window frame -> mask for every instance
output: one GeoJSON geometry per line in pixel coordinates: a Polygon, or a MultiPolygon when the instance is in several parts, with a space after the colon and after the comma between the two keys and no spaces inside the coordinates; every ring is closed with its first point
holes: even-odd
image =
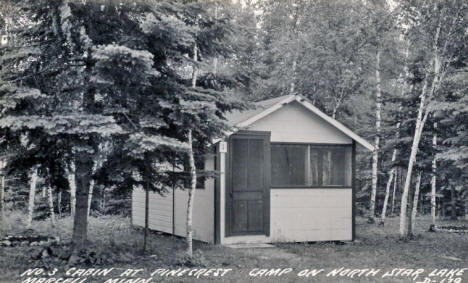
{"type": "MultiPolygon", "coordinates": [[[[271,151],[275,145],[299,145],[306,146],[306,152],[308,153],[308,157],[310,160],[310,151],[311,147],[321,147],[344,148],[344,149],[348,148],[351,154],[350,167],[351,181],[349,185],[306,185],[308,184],[302,185],[275,185],[271,181],[270,187],[274,189],[352,189],[353,185],[353,158],[354,160],[353,143],[347,144],[323,143],[314,143],[292,142],[271,142],[271,151]]],[[[271,169],[271,163],[270,166],[271,169]]]]}

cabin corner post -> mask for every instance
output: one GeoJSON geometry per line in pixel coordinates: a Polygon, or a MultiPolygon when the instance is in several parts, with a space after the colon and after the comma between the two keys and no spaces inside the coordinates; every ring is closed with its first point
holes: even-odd
{"type": "Polygon", "coordinates": [[[230,196],[231,184],[231,165],[233,148],[232,135],[226,140],[227,144],[227,153],[222,154],[222,161],[221,166],[223,171],[221,181],[221,199],[223,204],[222,211],[221,232],[221,241],[224,242],[225,238],[230,237],[231,233],[230,227],[231,223],[230,215],[231,216],[230,196]]]}
{"type": "Polygon", "coordinates": [[[134,190],[133,186],[131,192],[130,215],[130,225],[132,229],[135,229],[134,220],[134,190]]]}
{"type": "Polygon", "coordinates": [[[265,154],[264,158],[266,159],[264,163],[265,165],[265,176],[264,174],[265,182],[264,209],[264,228],[266,236],[269,237],[271,236],[271,178],[271,133],[270,131],[264,140],[264,150],[265,154]]]}
{"type": "Polygon", "coordinates": [[[221,156],[222,154],[220,148],[220,143],[218,143],[214,150],[215,156],[215,160],[214,169],[218,172],[218,176],[214,179],[214,231],[213,240],[214,244],[221,244],[221,221],[220,212],[221,196],[220,192],[221,188],[221,180],[222,176],[221,172],[221,156]]]}
{"type": "Polygon", "coordinates": [[[356,207],[356,157],[356,141],[353,140],[352,147],[352,239],[350,240],[354,241],[355,239],[355,229],[356,223],[355,225],[356,207]]]}
{"type": "Polygon", "coordinates": [[[218,157],[217,164],[219,172],[219,179],[217,183],[217,187],[218,194],[215,203],[218,202],[218,213],[216,221],[218,225],[216,228],[217,236],[215,240],[219,239],[219,244],[224,244],[224,240],[226,236],[226,226],[225,222],[226,216],[226,194],[227,172],[226,168],[227,164],[227,151],[229,151],[229,144],[228,140],[222,140],[225,144],[224,150],[221,150],[220,145],[221,143],[218,144],[218,157]]]}

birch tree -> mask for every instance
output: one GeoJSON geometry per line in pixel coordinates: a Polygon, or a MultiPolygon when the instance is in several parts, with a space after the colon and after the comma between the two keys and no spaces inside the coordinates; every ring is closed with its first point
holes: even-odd
{"type": "Polygon", "coordinates": [[[369,223],[375,223],[375,206],[378,182],[378,161],[380,149],[381,122],[381,108],[382,102],[380,69],[381,68],[380,63],[381,50],[379,46],[378,48],[376,58],[375,79],[376,77],[376,118],[375,122],[376,134],[374,140],[374,150],[372,154],[372,183],[370,200],[369,223]]]}
{"type": "MultiPolygon", "coordinates": [[[[187,247],[186,251],[188,256],[191,258],[193,254],[193,207],[196,190],[196,182],[197,182],[195,161],[194,157],[193,144],[193,134],[191,129],[189,129],[187,135],[188,145],[189,147],[188,152],[190,176],[190,187],[188,190],[187,211],[186,226],[186,239],[187,247]]],[[[195,88],[197,84],[198,67],[194,65],[192,75],[192,88],[195,88]]],[[[196,62],[198,61],[198,47],[195,41],[193,49],[193,61],[196,62]]]]}
{"type": "Polygon", "coordinates": [[[411,229],[409,232],[409,234],[413,233],[414,231],[418,206],[419,197],[420,191],[421,182],[422,172],[420,171],[419,170],[418,175],[416,181],[413,199],[413,202],[411,216],[411,222],[410,220],[411,225],[411,229]]]}
{"type": "MultiPolygon", "coordinates": [[[[111,144],[109,141],[102,141],[98,146],[98,153],[95,158],[93,165],[92,172],[93,175],[101,168],[108,157],[109,154],[112,149],[111,144]]],[[[91,208],[92,200],[94,194],[94,190],[96,183],[94,179],[95,178],[93,178],[90,183],[90,189],[88,201],[88,216],[89,216],[91,208]]]]}
{"type": "Polygon", "coordinates": [[[187,211],[186,227],[187,231],[186,239],[187,245],[186,251],[188,256],[191,258],[193,255],[193,210],[194,200],[196,189],[196,185],[197,179],[195,161],[194,157],[193,144],[192,131],[190,128],[188,131],[188,141],[189,147],[188,154],[189,158],[190,180],[190,187],[188,192],[187,211]]]}
{"type": "Polygon", "coordinates": [[[58,217],[61,218],[62,218],[62,191],[60,190],[57,195],[57,205],[58,217]]]}
{"type": "Polygon", "coordinates": [[[0,161],[0,223],[4,223],[5,221],[5,201],[4,203],[5,195],[5,163],[4,161],[0,161]]]}
{"type": "Polygon", "coordinates": [[[427,119],[432,110],[429,105],[443,80],[450,62],[453,56],[453,48],[449,48],[453,42],[453,33],[457,24],[460,24],[461,11],[458,7],[459,3],[455,0],[451,6],[449,2],[434,3],[433,7],[421,6],[419,12],[419,18],[415,28],[422,32],[426,32],[430,40],[429,59],[429,65],[425,72],[425,76],[419,98],[420,99],[412,143],[403,190],[400,212],[400,238],[407,238],[408,234],[407,219],[407,212],[408,196],[412,173],[416,158],[423,129],[427,119]],[[448,15],[452,16],[450,18],[446,17],[448,15]],[[433,36],[429,36],[432,32],[433,36]]]}
{"type": "Polygon", "coordinates": [[[392,196],[392,206],[391,213],[392,217],[394,215],[395,207],[395,200],[397,188],[398,178],[398,172],[397,168],[395,168],[394,175],[393,189],[392,196]]]}
{"type": "Polygon", "coordinates": [[[436,226],[436,197],[437,193],[436,182],[436,176],[437,164],[435,150],[436,152],[437,142],[437,134],[436,130],[437,128],[437,124],[435,121],[434,126],[434,130],[432,142],[434,153],[434,154],[432,162],[431,191],[431,213],[432,225],[436,226]]]}
{"type": "MultiPolygon", "coordinates": [[[[418,111],[418,115],[416,121],[415,131],[413,139],[405,181],[403,189],[401,206],[400,211],[400,237],[405,238],[408,236],[408,230],[407,224],[406,215],[408,200],[409,188],[411,181],[411,176],[414,165],[416,161],[416,157],[422,132],[422,129],[427,118],[428,111],[426,101],[428,95],[427,91],[428,79],[426,76],[420,97],[420,102],[418,111]]],[[[439,67],[433,62],[435,58],[431,60],[431,65],[436,66],[434,71],[440,71],[436,69],[439,67]]],[[[440,25],[437,31],[438,35],[440,31],[440,25]]]]}
{"type": "MultiPolygon", "coordinates": [[[[390,190],[393,180],[396,176],[395,175],[396,169],[394,165],[393,165],[396,160],[397,152],[396,145],[393,151],[391,161],[392,165],[392,169],[390,170],[389,177],[387,181],[385,192],[385,196],[382,210],[381,219],[381,224],[384,224],[385,222],[387,211],[388,203],[390,195],[390,190]]],[[[397,131],[399,131],[400,121],[397,125],[397,131]]],[[[393,199],[395,196],[395,190],[393,193],[393,199]]],[[[395,182],[396,184],[396,179],[395,182]]]]}
{"type": "MultiPolygon", "coordinates": [[[[91,178],[90,185],[88,200],[87,213],[87,214],[89,218],[91,207],[92,201],[94,190],[95,184],[95,180],[91,178]]],[[[93,174],[96,170],[96,163],[94,163],[92,172],[93,174]]]]}
{"type": "Polygon", "coordinates": [[[49,182],[49,184],[47,186],[47,191],[48,201],[49,209],[51,224],[54,228],[55,224],[55,219],[54,206],[53,202],[52,187],[49,182]]]}
{"type": "Polygon", "coordinates": [[[70,200],[70,214],[72,218],[73,219],[75,215],[76,201],[76,189],[75,168],[75,164],[73,160],[71,160],[69,164],[69,168],[67,170],[67,178],[69,186],[70,200]]]}
{"type": "Polygon", "coordinates": [[[29,196],[28,201],[28,214],[26,226],[29,227],[32,223],[34,210],[35,202],[36,187],[38,179],[38,168],[34,167],[31,169],[30,180],[29,196]]]}

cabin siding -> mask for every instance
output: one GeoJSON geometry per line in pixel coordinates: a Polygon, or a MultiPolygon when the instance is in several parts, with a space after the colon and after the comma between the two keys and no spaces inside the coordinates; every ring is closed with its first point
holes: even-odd
{"type": "Polygon", "coordinates": [[[298,102],[292,102],[267,116],[255,122],[247,128],[247,130],[258,131],[271,131],[271,142],[287,142],[310,143],[341,144],[352,144],[352,139],[321,118],[317,115],[313,113],[298,102]]]}
{"type": "MultiPolygon", "coordinates": [[[[149,229],[173,234],[186,237],[186,220],[187,210],[188,190],[176,189],[174,193],[170,190],[163,197],[157,193],[150,192],[149,197],[149,229]]],[[[196,189],[194,201],[193,214],[193,239],[213,243],[214,241],[214,178],[208,178],[205,182],[205,187],[202,189],[196,189]]],[[[132,194],[132,225],[144,227],[145,211],[145,191],[141,188],[135,188],[132,194]]],[[[214,170],[214,156],[210,156],[205,161],[205,166],[206,170],[214,170]]]]}
{"type": "Polygon", "coordinates": [[[352,240],[352,190],[350,189],[291,189],[288,188],[284,189],[271,189],[271,242],[290,242],[336,240],[352,240]]]}
{"type": "MultiPolygon", "coordinates": [[[[193,231],[193,239],[211,243],[215,242],[214,241],[214,178],[209,178],[205,180],[205,185],[203,189],[196,189],[194,201],[192,223],[193,231]]],[[[174,206],[175,216],[175,229],[174,234],[180,236],[186,237],[186,221],[187,211],[188,191],[186,190],[176,189],[175,194],[175,202],[174,206]]],[[[209,156],[205,161],[205,170],[214,170],[214,156],[209,156]]]]}
{"type": "MultiPolygon", "coordinates": [[[[148,223],[149,229],[160,231],[168,233],[172,233],[172,202],[173,196],[171,191],[162,196],[159,193],[149,192],[149,216],[148,223]]],[[[144,227],[145,225],[145,191],[141,188],[135,188],[132,193],[132,225],[144,227]]]]}
{"type": "Polygon", "coordinates": [[[222,244],[249,243],[295,242],[318,241],[330,241],[339,240],[343,241],[352,240],[352,192],[351,188],[342,189],[318,188],[311,189],[273,188],[270,194],[270,209],[271,213],[270,217],[271,233],[269,237],[260,235],[247,236],[222,237],[222,244]]]}

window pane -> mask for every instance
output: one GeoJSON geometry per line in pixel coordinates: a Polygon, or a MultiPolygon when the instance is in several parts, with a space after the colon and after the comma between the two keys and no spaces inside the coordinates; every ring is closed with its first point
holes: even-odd
{"type": "Polygon", "coordinates": [[[351,152],[349,147],[324,147],[320,150],[321,154],[320,158],[322,167],[322,176],[321,180],[323,186],[346,186],[350,185],[351,159],[347,151],[351,152]]]}
{"type": "Polygon", "coordinates": [[[345,150],[345,185],[347,186],[351,186],[352,184],[352,148],[350,147],[346,147],[345,150]]]}
{"type": "Polygon", "coordinates": [[[264,149],[263,140],[259,139],[249,139],[248,141],[249,151],[247,168],[248,166],[247,175],[247,191],[264,191],[264,179],[258,176],[264,176],[264,149]]]}
{"type": "Polygon", "coordinates": [[[307,147],[306,145],[271,145],[271,181],[273,186],[292,185],[306,185],[306,176],[305,172],[307,147]]]}
{"type": "Polygon", "coordinates": [[[325,185],[329,185],[331,184],[332,166],[331,154],[331,150],[327,149],[323,149],[321,158],[322,160],[322,184],[325,185]]]}
{"type": "Polygon", "coordinates": [[[310,152],[310,175],[309,184],[312,185],[319,185],[321,184],[320,179],[320,165],[319,161],[320,151],[316,148],[311,147],[310,152]]]}
{"type": "Polygon", "coordinates": [[[271,181],[273,186],[347,186],[351,186],[351,167],[352,151],[350,146],[325,146],[303,145],[281,144],[271,144],[271,181]]]}
{"type": "Polygon", "coordinates": [[[232,191],[247,191],[247,175],[248,169],[246,165],[248,162],[248,139],[232,139],[233,146],[233,150],[231,166],[232,166],[231,172],[233,176],[232,177],[232,191]]]}

